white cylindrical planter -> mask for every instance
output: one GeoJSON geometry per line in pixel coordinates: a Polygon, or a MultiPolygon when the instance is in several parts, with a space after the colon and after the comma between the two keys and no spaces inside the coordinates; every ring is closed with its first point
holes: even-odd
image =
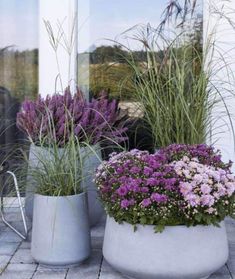
{"type": "MultiPolygon", "coordinates": [[[[88,208],[90,225],[93,226],[97,224],[100,220],[104,213],[104,211],[101,203],[98,199],[98,195],[97,188],[94,182],[92,181],[95,170],[101,162],[101,153],[99,145],[92,147],[96,154],[95,154],[87,147],[81,148],[81,156],[83,159],[83,175],[84,179],[82,183],[83,190],[87,192],[88,198],[88,208]]],[[[26,184],[26,191],[25,208],[26,214],[31,220],[33,217],[33,210],[34,194],[36,190],[37,186],[35,182],[31,176],[29,171],[27,178],[26,184]]],[[[40,162],[39,158],[46,156],[47,160],[51,156],[47,148],[39,147],[32,144],[30,147],[29,160],[29,169],[40,167],[40,162]]]]}
{"type": "Polygon", "coordinates": [[[34,212],[31,250],[32,256],[39,264],[56,267],[62,267],[75,265],[80,263],[89,257],[91,251],[90,234],[88,215],[86,193],[82,193],[77,195],[61,197],[56,197],[44,196],[36,194],[34,201],[34,212]]]}
{"type": "Polygon", "coordinates": [[[218,269],[224,265],[228,258],[228,244],[225,226],[222,221],[220,228],[213,226],[197,226],[193,227],[179,226],[168,227],[161,233],[154,233],[154,226],[146,226],[138,225],[135,233],[133,226],[127,223],[119,224],[112,218],[108,217],[107,218],[103,248],[103,254],[108,263],[114,267],[115,269],[128,276],[139,279],[201,279],[207,278],[218,269]]]}

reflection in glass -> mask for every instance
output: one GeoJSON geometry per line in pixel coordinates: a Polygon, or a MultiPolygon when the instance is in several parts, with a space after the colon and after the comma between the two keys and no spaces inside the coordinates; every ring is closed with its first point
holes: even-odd
{"type": "MultiPolygon", "coordinates": [[[[189,56],[193,56],[195,51],[202,53],[202,0],[198,0],[195,7],[188,6],[186,10],[184,4],[189,2],[184,0],[170,1],[166,0],[162,1],[150,0],[121,0],[117,1],[95,0],[85,1],[79,0],[80,4],[78,4],[78,19],[79,14],[83,16],[83,20],[79,22],[80,35],[78,37],[78,78],[79,84],[90,96],[98,96],[102,90],[107,91],[110,97],[119,99],[121,107],[133,121],[141,122],[141,111],[136,110],[135,89],[132,72],[125,58],[132,56],[144,70],[147,58],[145,42],[138,37],[144,35],[150,42],[153,35],[158,39],[154,47],[154,51],[160,61],[164,57],[163,53],[166,49],[165,39],[171,40],[183,32],[183,41],[179,43],[179,49],[184,43],[192,45],[192,50],[189,56]],[[170,8],[169,3],[175,2],[174,3],[178,4],[170,8]],[[151,31],[156,30],[155,33],[147,34],[151,31]],[[164,41],[161,37],[164,36],[164,41]]],[[[200,63],[196,63],[192,67],[200,67],[200,63]]],[[[143,130],[141,130],[139,137],[143,137],[143,130]]],[[[148,137],[145,142],[152,140],[148,137]]],[[[136,136],[134,131],[132,137],[136,136]]],[[[132,147],[137,147],[134,143],[132,147]]],[[[135,130],[136,126],[132,127],[135,130]]]]}
{"type": "MultiPolygon", "coordinates": [[[[1,161],[3,158],[3,144],[5,147],[4,153],[8,155],[14,151],[14,147],[23,140],[23,136],[16,127],[16,115],[19,110],[21,102],[26,98],[33,98],[37,95],[38,81],[38,34],[37,30],[38,12],[38,0],[10,0],[1,0],[0,3],[0,85],[0,127],[1,161]]],[[[17,162],[13,157],[10,164],[12,165],[17,162]]]]}

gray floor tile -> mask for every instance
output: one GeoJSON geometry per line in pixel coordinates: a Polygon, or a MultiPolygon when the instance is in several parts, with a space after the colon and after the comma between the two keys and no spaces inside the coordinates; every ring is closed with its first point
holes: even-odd
{"type": "Polygon", "coordinates": [[[0,255],[0,274],[2,274],[2,273],[8,264],[11,258],[11,256],[7,255],[0,255]]]}
{"type": "Polygon", "coordinates": [[[126,279],[127,277],[116,271],[105,261],[105,260],[104,258],[101,269],[100,278],[98,279],[126,279]]]}
{"type": "Polygon", "coordinates": [[[89,259],[79,266],[74,268],[70,268],[67,275],[66,279],[98,279],[99,270],[102,257],[102,254],[100,250],[93,250],[90,259],[89,259]]]}
{"type": "Polygon", "coordinates": [[[55,269],[47,268],[40,266],[39,266],[33,277],[33,279],[64,279],[68,271],[67,269],[55,269]]]}
{"type": "Polygon", "coordinates": [[[32,257],[29,249],[18,249],[16,253],[14,255],[11,260],[11,263],[20,264],[31,264],[35,263],[34,259],[32,257]]]}
{"type": "Polygon", "coordinates": [[[92,248],[95,249],[102,249],[103,243],[103,237],[92,237],[91,242],[92,248]]]}
{"type": "Polygon", "coordinates": [[[31,247],[31,242],[27,241],[23,241],[20,246],[20,249],[30,249],[31,247]]]}
{"type": "Polygon", "coordinates": [[[13,243],[15,242],[11,243],[5,242],[0,242],[0,255],[13,255],[19,246],[19,243],[13,243]]]}
{"type": "Polygon", "coordinates": [[[9,264],[7,268],[1,277],[1,279],[31,279],[37,267],[37,265],[35,264],[9,264]]]}
{"type": "Polygon", "coordinates": [[[22,239],[15,233],[9,229],[7,229],[7,230],[3,232],[0,236],[0,242],[5,242],[9,243],[13,242],[17,243],[16,242],[20,243],[18,242],[22,242],[22,239]]]}

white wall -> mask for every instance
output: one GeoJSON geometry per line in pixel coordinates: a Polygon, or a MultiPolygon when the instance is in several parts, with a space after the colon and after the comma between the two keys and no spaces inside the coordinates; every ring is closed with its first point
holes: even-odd
{"type": "MultiPolygon", "coordinates": [[[[213,35],[215,39],[215,52],[213,56],[213,72],[216,73],[213,77],[213,81],[216,85],[223,96],[226,96],[226,104],[233,118],[233,124],[235,128],[234,114],[235,104],[235,95],[232,97],[230,93],[227,93],[227,90],[231,91],[235,94],[235,79],[233,75],[235,75],[235,23],[233,28],[230,23],[235,22],[235,11],[233,10],[235,6],[235,0],[228,1],[222,0],[204,0],[204,38],[205,44],[208,40],[209,36],[213,35]],[[227,72],[228,67],[222,69],[222,68],[226,62],[229,66],[229,71],[227,72]]],[[[214,111],[213,116],[217,118],[217,130],[213,133],[217,133],[211,138],[216,147],[222,150],[223,158],[226,161],[230,160],[235,161],[234,140],[232,131],[228,117],[222,117],[223,114],[226,114],[225,108],[221,103],[214,111]],[[227,122],[228,126],[225,125],[227,122]]],[[[232,169],[235,170],[235,165],[232,169]]]]}
{"type": "MultiPolygon", "coordinates": [[[[43,20],[48,20],[57,34],[58,28],[58,22],[63,23],[63,28],[68,38],[72,31],[72,27],[77,16],[77,0],[39,0],[39,92],[42,96],[46,96],[48,94],[53,94],[55,91],[55,83],[56,85],[56,91],[62,91],[61,84],[58,78],[56,83],[56,78],[60,72],[63,88],[67,87],[70,83],[73,87],[77,80],[77,22],[76,25],[76,29],[74,32],[75,38],[73,51],[71,57],[71,65],[69,62],[69,56],[68,54],[61,45],[59,45],[58,52],[58,60],[60,71],[56,61],[56,56],[49,42],[49,37],[43,20]],[[70,65],[70,75],[69,72],[69,63],[70,65]]],[[[61,37],[61,43],[63,43],[63,39],[61,37]]]]}

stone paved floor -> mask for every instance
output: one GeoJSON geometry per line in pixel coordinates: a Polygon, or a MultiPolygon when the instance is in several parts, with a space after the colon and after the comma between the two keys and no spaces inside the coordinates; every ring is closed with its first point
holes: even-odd
{"type": "MultiPolygon", "coordinates": [[[[91,236],[92,234],[92,254],[89,260],[78,267],[67,269],[49,269],[36,264],[30,254],[30,241],[23,241],[0,221],[0,278],[3,279],[124,279],[127,278],[112,269],[102,257],[102,245],[104,230],[104,221],[99,224],[96,228],[92,229],[91,236]]],[[[226,222],[230,248],[230,257],[228,262],[225,266],[210,277],[210,279],[235,279],[235,220],[228,219],[226,222]]],[[[20,222],[20,216],[15,209],[10,208],[7,213],[8,220],[14,223],[18,227],[22,229],[22,226],[20,222]]]]}

